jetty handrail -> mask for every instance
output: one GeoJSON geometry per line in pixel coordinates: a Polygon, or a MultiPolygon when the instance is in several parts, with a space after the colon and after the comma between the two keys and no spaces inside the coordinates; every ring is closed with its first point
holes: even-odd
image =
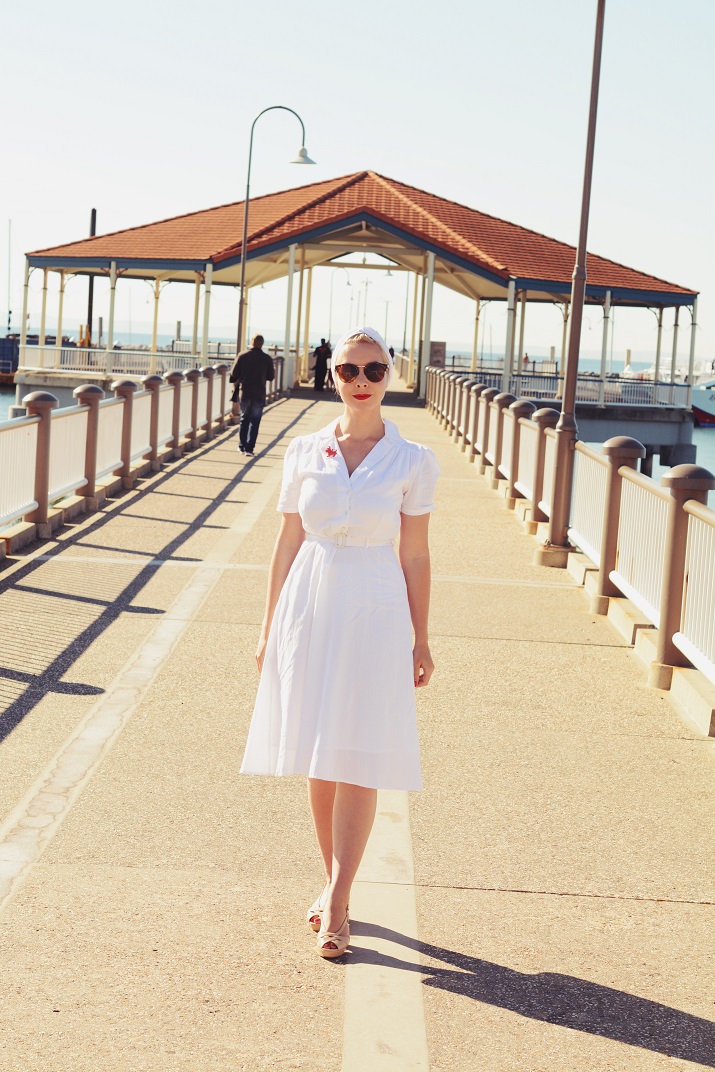
{"type": "MultiPolygon", "coordinates": [[[[647,449],[633,438],[617,436],[604,443],[599,451],[577,441],[568,535],[573,548],[582,550],[597,566],[591,598],[591,612],[605,614],[613,596],[626,596],[658,631],[656,656],[649,671],[649,684],[669,689],[674,665],[694,665],[715,685],[715,511],[706,506],[708,491],[715,489],[715,476],[695,465],[678,465],[663,476],[660,484],[636,469],[647,449]]],[[[518,407],[529,404],[523,399],[508,404],[486,376],[476,381],[446,369],[427,368],[427,404],[430,411],[496,488],[502,490],[511,509],[519,504],[528,531],[535,535],[551,511],[556,455],[556,409],[542,408],[528,415],[518,414],[518,407]]]]}
{"type": "Polygon", "coordinates": [[[120,379],[112,383],[115,397],[104,397],[104,391],[98,384],[84,384],[73,391],[78,404],[58,409],[57,397],[45,391],[30,392],[23,400],[28,415],[0,423],[0,535],[6,542],[16,535],[7,529],[21,521],[35,527],[33,534],[45,538],[63,521],[66,498],[72,494],[81,497],[71,504],[72,511],[97,507],[97,483],[120,476],[123,487],[133,487],[138,462],[156,470],[160,467],[159,452],[168,448],[177,456],[223,429],[233,410],[228,385],[228,365],[222,364],[184,373],[174,369],[167,381],[155,374],[144,377],[141,385],[130,379],[120,379]]]}
{"type": "Polygon", "coordinates": [[[596,565],[600,564],[606,496],[606,483],[608,463],[606,458],[584,443],[577,442],[575,448],[576,453],[570,528],[568,534],[572,542],[581,548],[593,561],[596,565]]]}
{"type": "Polygon", "coordinates": [[[2,479],[0,483],[0,526],[7,526],[37,508],[38,504],[34,497],[38,426],[40,422],[40,416],[29,416],[0,423],[0,458],[2,458],[2,479]]]}

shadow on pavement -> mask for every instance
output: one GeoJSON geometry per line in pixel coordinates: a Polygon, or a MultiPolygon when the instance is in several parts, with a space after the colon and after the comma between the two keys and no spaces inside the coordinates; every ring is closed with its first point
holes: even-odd
{"type": "Polygon", "coordinates": [[[577,977],[553,973],[526,974],[501,965],[415,940],[391,929],[351,920],[351,931],[354,935],[384,939],[420,952],[423,956],[446,962],[455,969],[413,964],[369,950],[351,947],[348,963],[367,963],[421,973],[425,985],[518,1013],[524,1017],[603,1037],[715,1069],[715,1023],[665,1005],[577,977]]]}

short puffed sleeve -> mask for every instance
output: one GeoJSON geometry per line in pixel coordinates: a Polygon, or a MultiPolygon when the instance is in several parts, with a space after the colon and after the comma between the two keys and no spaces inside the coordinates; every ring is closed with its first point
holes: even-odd
{"type": "Polygon", "coordinates": [[[434,508],[434,493],[440,470],[434,453],[429,447],[419,446],[417,456],[411,467],[408,485],[404,493],[401,508],[403,514],[414,516],[432,512],[434,508]]]}
{"type": "Polygon", "coordinates": [[[299,468],[301,437],[295,437],[288,447],[284,457],[282,483],[277,507],[277,511],[284,513],[298,513],[298,508],[301,480],[299,468]]]}

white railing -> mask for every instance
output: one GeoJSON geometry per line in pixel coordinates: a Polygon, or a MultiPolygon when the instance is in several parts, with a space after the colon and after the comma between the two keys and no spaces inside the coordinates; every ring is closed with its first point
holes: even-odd
{"type": "Polygon", "coordinates": [[[202,377],[198,382],[197,424],[199,428],[205,424],[206,420],[206,416],[208,395],[208,380],[202,377]]]}
{"type": "Polygon", "coordinates": [[[582,443],[577,443],[576,447],[571,516],[571,527],[568,534],[571,541],[588,555],[596,565],[600,564],[603,523],[605,508],[606,484],[608,465],[607,459],[582,443]]]}
{"type": "Polygon", "coordinates": [[[221,415],[221,379],[218,375],[213,378],[213,384],[211,416],[212,420],[217,420],[221,415]]]}
{"type": "Polygon", "coordinates": [[[133,397],[132,410],[130,457],[133,460],[144,456],[151,451],[150,427],[152,396],[152,391],[137,392],[133,397]]]}
{"type": "Polygon", "coordinates": [[[550,518],[551,508],[551,502],[553,490],[556,460],[557,446],[556,433],[551,429],[546,430],[542,500],[537,504],[546,516],[550,518]]]}
{"type": "Polygon", "coordinates": [[[611,575],[613,582],[648,618],[655,626],[659,626],[663,565],[665,554],[666,524],[669,493],[649,479],[636,472],[621,470],[623,477],[615,568],[611,575]]]}
{"type": "Polygon", "coordinates": [[[680,631],[674,635],[673,641],[694,666],[702,672],[711,683],[715,684],[715,511],[699,503],[687,502],[683,508],[689,514],[686,553],[686,573],[682,614],[680,631]]]}
{"type": "Polygon", "coordinates": [[[172,439],[174,388],[170,385],[164,385],[159,390],[158,437],[158,447],[164,446],[168,441],[172,439]]]}
{"type": "Polygon", "coordinates": [[[202,362],[200,355],[159,351],[122,349],[109,351],[91,348],[26,345],[19,350],[19,369],[56,369],[97,373],[110,375],[125,374],[139,377],[152,373],[165,374],[173,369],[184,371],[201,366],[202,362]]]}
{"type": "Polygon", "coordinates": [[[518,479],[515,485],[516,490],[523,495],[526,499],[531,501],[533,497],[533,483],[539,440],[539,426],[534,422],[521,418],[520,423],[519,454],[518,465],[518,479]]]}
{"type": "Polygon", "coordinates": [[[96,475],[98,479],[118,469],[122,465],[121,450],[121,444],[124,402],[122,398],[110,398],[100,401],[97,440],[97,456],[96,475]]]}
{"type": "Polygon", "coordinates": [[[34,496],[38,425],[40,417],[32,416],[0,423],[0,456],[2,460],[0,486],[0,524],[6,526],[38,506],[34,496]]]}
{"type": "Polygon", "coordinates": [[[193,385],[191,381],[181,383],[180,390],[179,431],[179,435],[187,435],[192,429],[192,411],[193,385]]]}
{"type": "Polygon", "coordinates": [[[49,474],[49,502],[56,501],[87,484],[85,472],[85,455],[89,406],[73,406],[58,411],[53,414],[51,422],[51,444],[49,474]]]}

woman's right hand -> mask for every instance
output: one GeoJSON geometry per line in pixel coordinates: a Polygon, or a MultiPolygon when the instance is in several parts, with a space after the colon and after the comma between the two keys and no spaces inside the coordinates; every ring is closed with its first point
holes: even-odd
{"type": "Polygon", "coordinates": [[[255,657],[259,673],[259,675],[262,671],[267,643],[267,636],[261,635],[255,657]]]}

